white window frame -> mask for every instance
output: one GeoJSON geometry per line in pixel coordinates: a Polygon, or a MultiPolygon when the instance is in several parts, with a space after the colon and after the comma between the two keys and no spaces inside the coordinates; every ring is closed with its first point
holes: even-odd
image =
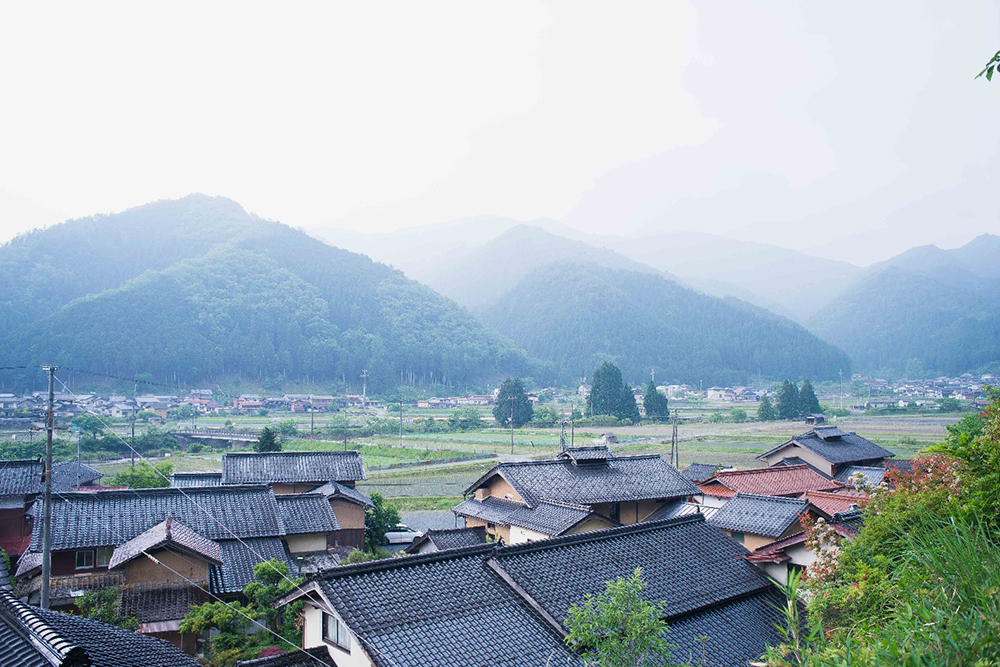
{"type": "Polygon", "coordinates": [[[332,645],[346,652],[351,652],[351,639],[350,632],[345,623],[336,616],[325,611],[322,611],[322,637],[325,643],[332,645]],[[332,633],[330,626],[332,622],[332,633]]]}
{"type": "Polygon", "coordinates": [[[75,569],[79,570],[88,569],[93,569],[95,561],[95,552],[92,548],[88,550],[77,550],[75,558],[75,569]],[[84,555],[84,565],[80,565],[81,555],[89,554],[90,565],[86,564],[87,559],[84,555]]]}
{"type": "Polygon", "coordinates": [[[109,563],[115,547],[100,547],[96,549],[95,562],[96,567],[107,567],[109,563]]]}

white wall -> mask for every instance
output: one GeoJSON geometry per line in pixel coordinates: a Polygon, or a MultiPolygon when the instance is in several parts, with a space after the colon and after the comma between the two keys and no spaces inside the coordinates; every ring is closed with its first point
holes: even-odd
{"type": "Polygon", "coordinates": [[[339,667],[375,667],[352,633],[350,651],[346,652],[338,647],[332,645],[323,640],[322,632],[323,610],[306,600],[303,611],[304,615],[303,636],[303,648],[312,648],[318,646],[325,646],[331,656],[339,667]]]}
{"type": "Polygon", "coordinates": [[[510,531],[510,540],[509,544],[516,544],[531,541],[547,539],[551,536],[519,526],[511,526],[510,531]]]}

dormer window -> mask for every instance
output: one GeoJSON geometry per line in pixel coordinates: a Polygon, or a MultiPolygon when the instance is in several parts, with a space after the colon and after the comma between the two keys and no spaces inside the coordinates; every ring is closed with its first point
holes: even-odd
{"type": "Polygon", "coordinates": [[[323,637],[324,641],[337,647],[345,651],[350,652],[350,633],[347,626],[334,615],[323,612],[323,637]]]}

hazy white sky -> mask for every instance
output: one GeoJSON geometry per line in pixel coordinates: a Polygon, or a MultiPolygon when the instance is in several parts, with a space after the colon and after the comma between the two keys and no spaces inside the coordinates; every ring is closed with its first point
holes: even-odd
{"type": "Polygon", "coordinates": [[[972,79],[1000,44],[1000,9],[995,2],[919,0],[887,2],[569,2],[562,3],[168,3],[7,3],[0,14],[0,240],[35,226],[197,192],[231,197],[258,214],[297,226],[382,231],[480,214],[555,218],[590,232],[698,230],[775,243],[865,263],[922,242],[956,246],[983,232],[1000,233],[1000,197],[996,197],[1000,139],[1000,83],[972,79]]]}

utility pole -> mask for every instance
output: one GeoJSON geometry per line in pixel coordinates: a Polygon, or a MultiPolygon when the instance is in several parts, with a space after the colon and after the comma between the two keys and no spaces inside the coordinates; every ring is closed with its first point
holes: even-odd
{"type": "Polygon", "coordinates": [[[348,432],[349,409],[345,403],[344,426],[343,435],[344,447],[344,451],[347,452],[348,432]]]}
{"type": "Polygon", "coordinates": [[[514,409],[514,403],[515,397],[511,396],[508,400],[510,401],[510,422],[511,454],[514,454],[514,425],[513,421],[514,409]]]}
{"type": "Polygon", "coordinates": [[[403,445],[403,402],[401,398],[399,400],[399,414],[400,436],[400,447],[404,446],[403,445]]]}
{"type": "Polygon", "coordinates": [[[133,469],[135,466],[135,430],[136,408],[134,404],[132,407],[131,432],[131,465],[133,469]]]}
{"type": "Polygon", "coordinates": [[[671,459],[670,463],[676,468],[679,468],[679,454],[678,431],[678,426],[677,419],[678,411],[676,408],[673,412],[673,422],[671,444],[671,459]]]}
{"type": "Polygon", "coordinates": [[[80,472],[82,464],[81,449],[81,439],[82,431],[79,429],[77,429],[77,441],[78,465],[76,473],[76,490],[79,491],[80,489],[80,472]]]}
{"type": "Polygon", "coordinates": [[[840,369],[840,409],[843,409],[843,371],[844,370],[840,369]]]}
{"type": "Polygon", "coordinates": [[[313,436],[314,434],[314,409],[311,405],[309,408],[310,418],[310,435],[313,436]]]}
{"type": "Polygon", "coordinates": [[[560,445],[560,450],[565,453],[566,447],[566,441],[565,437],[566,425],[566,420],[565,418],[561,420],[560,445]]]}
{"type": "Polygon", "coordinates": [[[575,403],[571,401],[571,406],[570,425],[571,433],[570,444],[571,448],[575,446],[575,428],[574,423],[575,403]]]}
{"type": "Polygon", "coordinates": [[[43,505],[43,541],[42,562],[41,607],[45,609],[49,609],[49,597],[51,570],[51,535],[53,444],[54,410],[54,374],[57,369],[57,366],[43,366],[43,370],[48,371],[48,407],[46,425],[47,434],[46,439],[46,456],[44,477],[45,481],[43,505]]]}
{"type": "Polygon", "coordinates": [[[367,377],[368,373],[367,370],[363,370],[361,375],[363,380],[363,403],[362,407],[364,408],[366,403],[366,399],[367,377]]]}

